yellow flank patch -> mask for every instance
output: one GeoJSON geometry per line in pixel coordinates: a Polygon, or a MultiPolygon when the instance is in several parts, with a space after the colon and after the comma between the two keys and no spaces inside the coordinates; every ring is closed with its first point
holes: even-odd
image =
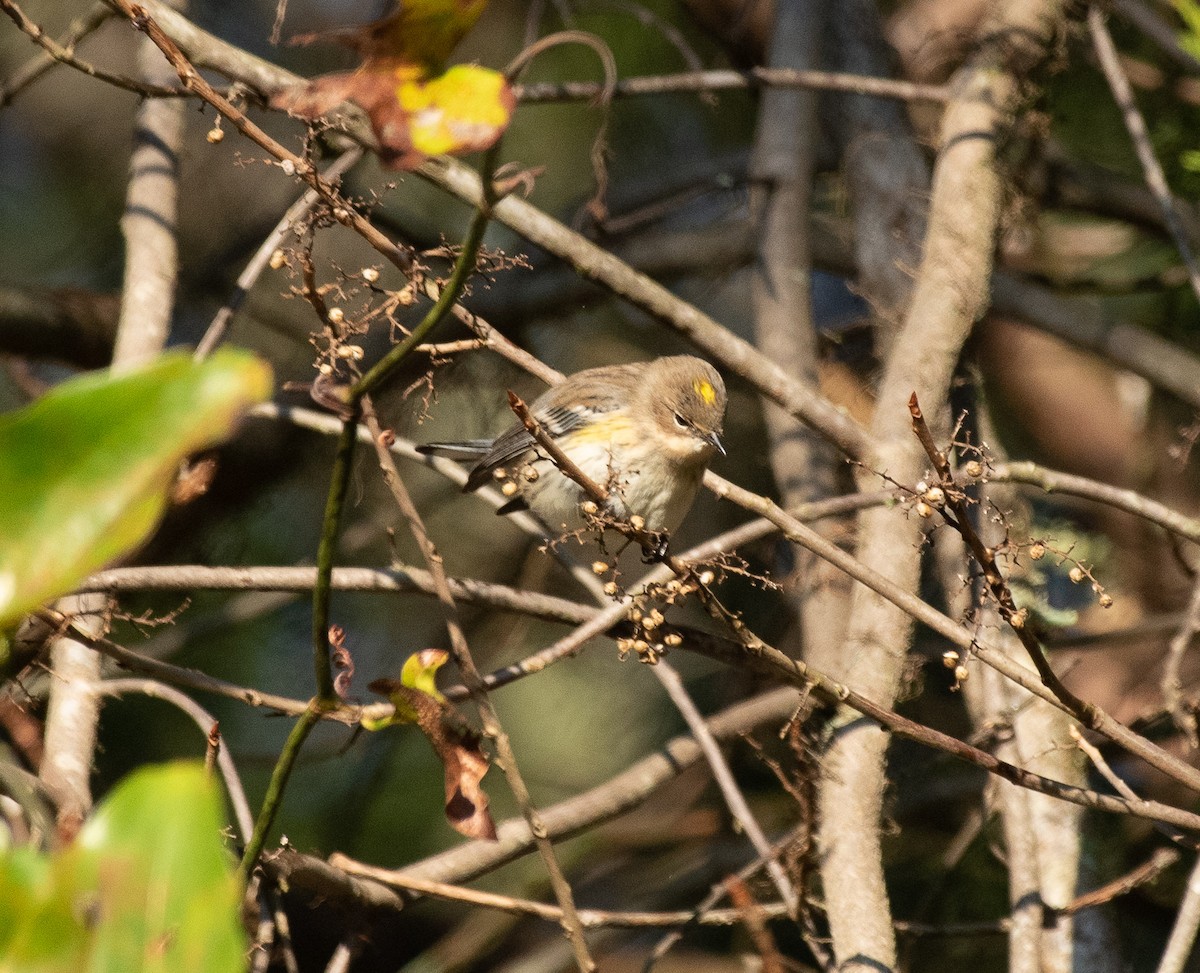
{"type": "Polygon", "coordinates": [[[705,403],[710,406],[715,405],[716,399],[716,393],[714,387],[707,381],[703,379],[695,379],[693,383],[693,388],[705,403]]]}
{"type": "Polygon", "coordinates": [[[628,417],[623,415],[610,415],[601,417],[590,423],[580,426],[568,434],[568,440],[577,443],[609,442],[620,439],[627,439],[633,430],[633,426],[628,417]]]}

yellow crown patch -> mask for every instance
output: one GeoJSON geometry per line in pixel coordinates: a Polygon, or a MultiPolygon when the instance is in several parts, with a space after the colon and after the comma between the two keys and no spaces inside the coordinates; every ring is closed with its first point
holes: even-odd
{"type": "Polygon", "coordinates": [[[696,392],[707,405],[712,406],[716,404],[716,393],[714,387],[707,381],[703,379],[695,379],[693,382],[693,387],[696,392]]]}

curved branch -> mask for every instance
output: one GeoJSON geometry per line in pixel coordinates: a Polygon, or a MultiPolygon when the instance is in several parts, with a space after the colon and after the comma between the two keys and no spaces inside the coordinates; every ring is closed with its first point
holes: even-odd
{"type": "MultiPolygon", "coordinates": [[[[118,678],[103,681],[98,688],[99,694],[115,696],[130,692],[134,692],[168,702],[189,716],[206,738],[217,721],[211,714],[188,696],[172,687],[152,679],[134,678],[118,678]]],[[[248,840],[253,828],[253,817],[235,764],[226,746],[222,745],[217,753],[217,761],[234,812],[234,816],[243,841],[248,840]]]]}
{"type": "Polygon", "coordinates": [[[988,479],[998,482],[1006,482],[1032,485],[1048,493],[1059,493],[1080,497],[1121,510],[1143,519],[1192,542],[1200,543],[1200,519],[1187,516],[1138,492],[1087,478],[1050,469],[1028,461],[1000,463],[986,475],[988,479]]]}

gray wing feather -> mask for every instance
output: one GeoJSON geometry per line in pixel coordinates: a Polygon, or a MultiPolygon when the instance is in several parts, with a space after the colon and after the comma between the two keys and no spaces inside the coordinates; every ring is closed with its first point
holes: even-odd
{"type": "MultiPolygon", "coordinates": [[[[471,471],[463,492],[471,492],[486,483],[494,469],[508,465],[521,457],[528,451],[536,447],[536,442],[522,424],[516,424],[496,439],[491,448],[471,471]]],[[[599,410],[575,406],[550,405],[539,409],[535,403],[534,416],[538,422],[552,437],[557,438],[588,423],[599,410]]]]}

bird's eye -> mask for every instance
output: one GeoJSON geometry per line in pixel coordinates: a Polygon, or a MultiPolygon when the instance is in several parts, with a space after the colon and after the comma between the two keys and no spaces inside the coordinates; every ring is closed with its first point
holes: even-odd
{"type": "Polygon", "coordinates": [[[674,413],[674,420],[677,426],[682,429],[689,429],[691,425],[685,417],[678,413],[674,413]]]}

